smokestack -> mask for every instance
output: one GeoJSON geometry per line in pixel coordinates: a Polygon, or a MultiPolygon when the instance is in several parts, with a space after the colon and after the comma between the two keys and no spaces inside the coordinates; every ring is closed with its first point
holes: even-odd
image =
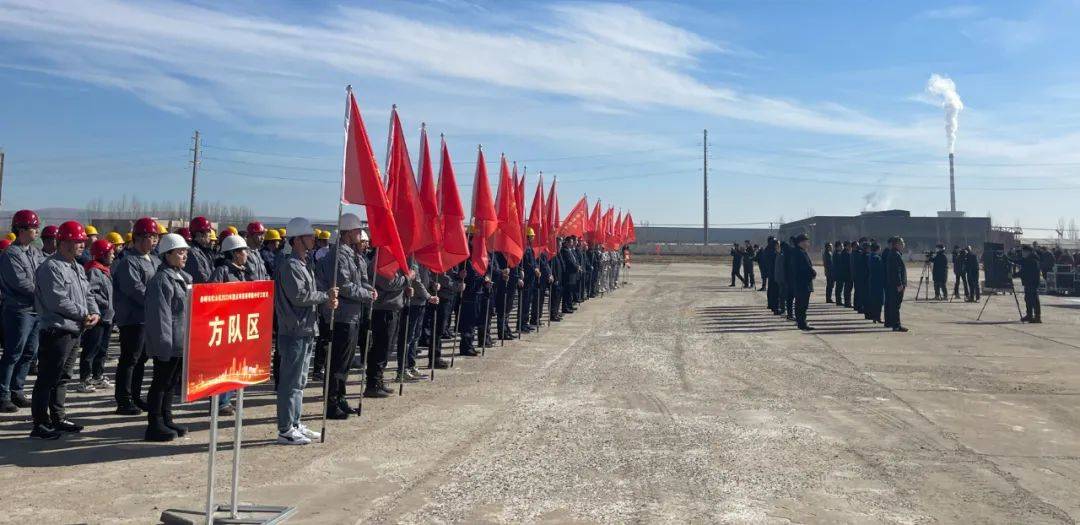
{"type": "Polygon", "coordinates": [[[950,195],[950,212],[956,212],[955,186],[954,167],[954,153],[949,153],[949,173],[950,195]]]}

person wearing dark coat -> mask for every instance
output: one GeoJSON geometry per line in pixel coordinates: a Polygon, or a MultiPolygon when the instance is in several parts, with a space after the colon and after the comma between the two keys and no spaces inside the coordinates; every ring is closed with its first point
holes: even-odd
{"type": "Polygon", "coordinates": [[[967,279],[969,293],[967,298],[968,302],[978,302],[981,298],[980,281],[980,266],[978,258],[974,251],[968,246],[964,262],[964,267],[967,279]]]}
{"type": "Polygon", "coordinates": [[[822,254],[822,261],[826,282],[826,286],[825,290],[827,303],[832,303],[834,282],[833,267],[833,261],[832,244],[828,242],[824,244],[824,248],[822,254]]]}
{"type": "Polygon", "coordinates": [[[731,258],[732,256],[731,281],[729,287],[736,287],[736,279],[741,280],[745,288],[747,281],[741,274],[743,255],[742,247],[737,243],[733,243],[733,247],[730,251],[731,258]]]}
{"type": "Polygon", "coordinates": [[[791,264],[792,268],[792,276],[791,287],[793,291],[795,308],[795,319],[799,330],[809,331],[815,329],[807,324],[807,313],[810,297],[813,291],[813,282],[816,277],[816,272],[808,252],[810,242],[806,234],[799,234],[794,240],[796,245],[792,252],[791,264]]]}
{"type": "Polygon", "coordinates": [[[948,258],[945,254],[945,246],[938,244],[937,250],[932,259],[932,273],[936,300],[948,299],[947,279],[948,269],[948,258]]]}
{"type": "Polygon", "coordinates": [[[176,234],[166,234],[158,246],[163,262],[148,283],[146,289],[144,341],[146,354],[153,359],[153,372],[151,384],[146,397],[148,425],[143,438],[147,441],[170,441],[187,433],[187,428],[174,422],[172,417],[173,397],[172,392],[179,383],[182,375],[182,361],[188,312],[188,290],[193,283],[192,277],[182,269],[186,266],[189,248],[184,239],[176,234]]]}
{"type": "Polygon", "coordinates": [[[834,244],[832,269],[834,282],[834,287],[835,296],[834,303],[837,305],[843,305],[843,293],[844,283],[847,279],[847,265],[845,264],[846,258],[844,255],[844,247],[842,241],[836,241],[834,244]]]}
{"type": "Polygon", "coordinates": [[[759,256],[759,262],[761,265],[761,270],[763,286],[767,286],[766,290],[767,304],[768,309],[774,313],[778,313],[779,303],[779,285],[774,277],[775,264],[779,254],[779,248],[777,244],[776,239],[770,236],[765,247],[759,256]]]}
{"type": "MultiPolygon", "coordinates": [[[[853,247],[851,242],[845,241],[843,244],[843,250],[840,254],[841,274],[843,278],[842,283],[842,290],[843,306],[848,307],[852,307],[853,276],[852,259],[852,251],[853,247]]],[[[840,302],[838,297],[838,303],[840,302]]]]}
{"type": "Polygon", "coordinates": [[[563,245],[560,251],[559,256],[561,260],[562,280],[562,292],[561,311],[563,314],[572,313],[577,310],[573,303],[574,303],[577,296],[577,290],[579,277],[583,270],[582,266],[574,252],[574,237],[571,236],[563,240],[563,245]]]}
{"type": "Polygon", "coordinates": [[[1030,246],[1025,245],[1022,249],[1023,256],[1019,262],[1020,269],[1015,276],[1019,276],[1023,285],[1026,314],[1021,320],[1025,322],[1036,323],[1041,323],[1041,307],[1038,292],[1041,270],[1039,258],[1030,246]]]}
{"type": "Polygon", "coordinates": [[[769,277],[766,272],[764,257],[769,256],[771,252],[774,257],[774,251],[769,249],[768,244],[765,247],[759,250],[756,259],[758,266],[759,274],[761,278],[761,287],[758,291],[768,291],[769,277]]]}
{"type": "Polygon", "coordinates": [[[884,291],[885,305],[885,326],[890,327],[894,331],[905,332],[909,330],[901,325],[900,309],[907,283],[906,267],[901,255],[905,246],[903,238],[893,236],[890,240],[890,248],[885,256],[885,287],[884,291]]]}
{"type": "Polygon", "coordinates": [[[966,273],[963,267],[964,261],[963,252],[958,246],[954,245],[952,252],[951,262],[953,267],[954,279],[954,283],[953,298],[960,298],[959,292],[961,284],[963,284],[965,298],[968,294],[968,287],[966,277],[966,273]]]}
{"type": "Polygon", "coordinates": [[[756,288],[754,269],[754,262],[757,254],[755,252],[753,247],[749,241],[746,241],[743,251],[743,258],[742,262],[743,268],[743,273],[744,287],[751,288],[756,288]]]}
{"type": "Polygon", "coordinates": [[[778,246],[773,268],[772,276],[777,286],[777,299],[776,308],[773,312],[777,315],[783,315],[785,310],[787,291],[787,285],[786,278],[787,276],[785,260],[788,254],[788,249],[786,241],[780,241],[778,246]]]}
{"type": "Polygon", "coordinates": [[[868,282],[866,308],[869,319],[876,323],[881,323],[882,308],[884,300],[885,274],[885,269],[883,260],[879,252],[880,246],[875,242],[870,243],[868,258],[868,282]]]}
{"type": "Polygon", "coordinates": [[[852,308],[858,312],[863,313],[863,306],[862,299],[864,284],[866,280],[867,267],[865,253],[862,245],[867,241],[864,237],[857,242],[852,242],[851,265],[851,275],[853,295],[852,308]]]}
{"type": "Polygon", "coordinates": [[[549,318],[549,322],[560,322],[563,316],[562,305],[564,292],[563,288],[564,268],[564,261],[559,252],[556,252],[550,257],[549,262],[550,275],[549,288],[550,293],[548,314],[549,318]]]}

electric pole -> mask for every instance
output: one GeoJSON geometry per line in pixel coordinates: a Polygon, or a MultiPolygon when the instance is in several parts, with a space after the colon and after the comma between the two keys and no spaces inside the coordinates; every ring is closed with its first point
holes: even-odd
{"type": "Polygon", "coordinates": [[[708,193],[708,149],[707,128],[703,132],[703,195],[704,199],[703,206],[703,238],[705,247],[709,244],[708,206],[709,202],[708,193]]]}
{"type": "Polygon", "coordinates": [[[192,149],[193,155],[191,162],[192,166],[192,174],[189,213],[188,221],[192,220],[194,217],[194,211],[196,192],[196,186],[198,169],[200,162],[200,134],[197,129],[194,133],[193,140],[194,144],[192,149]]]}
{"type": "Polygon", "coordinates": [[[2,196],[3,178],[5,153],[1,148],[0,150],[0,206],[1,208],[3,203],[2,196]]]}

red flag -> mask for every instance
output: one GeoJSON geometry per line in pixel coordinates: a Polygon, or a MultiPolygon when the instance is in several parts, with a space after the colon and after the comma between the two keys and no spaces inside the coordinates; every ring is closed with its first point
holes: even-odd
{"type": "Polygon", "coordinates": [[[524,228],[525,218],[525,180],[527,173],[527,167],[525,167],[522,172],[521,178],[517,182],[515,190],[515,194],[517,198],[516,205],[518,213],[518,224],[524,228]]]}
{"type": "Polygon", "coordinates": [[[422,218],[421,229],[427,232],[431,240],[428,244],[418,249],[415,256],[418,263],[423,265],[435,273],[444,273],[446,269],[441,259],[442,247],[442,235],[441,218],[439,212],[439,204],[433,172],[431,165],[429,146],[426,127],[422,126],[421,133],[419,169],[421,179],[419,195],[422,218]]]}
{"type": "Polygon", "coordinates": [[[622,233],[623,218],[621,210],[620,210],[617,217],[610,226],[611,233],[607,245],[610,250],[617,249],[622,243],[622,233]]]}
{"type": "Polygon", "coordinates": [[[348,89],[349,117],[346,132],[347,137],[344,157],[342,203],[364,205],[370,230],[370,245],[388,250],[387,267],[378,269],[384,276],[392,278],[397,269],[407,270],[408,266],[393,212],[385,191],[369,138],[353,93],[348,89]]]}
{"type": "Polygon", "coordinates": [[[469,246],[463,224],[465,217],[451,160],[444,138],[441,145],[441,159],[437,195],[440,208],[440,214],[439,221],[442,229],[441,234],[441,258],[442,268],[440,273],[445,272],[469,258],[469,246]]]}
{"type": "Polygon", "coordinates": [[[544,221],[545,213],[543,189],[542,173],[541,171],[532,202],[530,211],[527,223],[527,227],[532,229],[534,233],[532,247],[539,252],[534,255],[538,256],[548,252],[548,244],[546,241],[546,232],[544,228],[544,221]]]}
{"type": "Polygon", "coordinates": [[[583,196],[572,209],[559,228],[559,236],[576,236],[581,237],[585,233],[588,210],[586,197],[583,196]]]}
{"type": "Polygon", "coordinates": [[[510,268],[516,267],[520,262],[523,255],[523,247],[520,216],[517,212],[516,183],[510,178],[510,171],[504,155],[501,159],[500,172],[500,181],[496,199],[496,207],[498,219],[498,224],[493,244],[494,250],[503,254],[510,268]]]}
{"type": "Polygon", "coordinates": [[[625,220],[624,233],[622,242],[625,246],[625,244],[632,244],[636,242],[636,235],[632,217],[629,211],[623,220],[625,220]]]}
{"type": "MultiPolygon", "coordinates": [[[[406,254],[413,254],[420,248],[430,243],[431,232],[423,228],[423,221],[416,182],[399,117],[395,107],[392,111],[391,122],[392,127],[387,191],[390,204],[396,220],[403,249],[406,254]]],[[[379,267],[390,263],[387,258],[379,256],[379,267]]],[[[392,270],[379,269],[386,276],[388,271],[392,274],[392,270]]],[[[406,266],[401,269],[407,273],[410,267],[406,266]]]]}
{"type": "Polygon", "coordinates": [[[551,255],[557,254],[559,250],[557,238],[558,234],[560,213],[556,189],[557,183],[557,177],[555,177],[551,185],[548,195],[546,213],[544,223],[544,240],[551,255]]]}
{"type": "Polygon", "coordinates": [[[595,243],[602,233],[601,226],[601,204],[599,198],[595,203],[592,213],[589,217],[586,225],[585,234],[586,240],[595,243]]]}
{"type": "Polygon", "coordinates": [[[478,150],[478,157],[473,189],[472,214],[475,231],[472,238],[470,248],[470,259],[475,270],[482,275],[487,273],[489,261],[487,245],[487,238],[495,232],[497,221],[497,216],[489,185],[485,162],[482,150],[478,150]]]}

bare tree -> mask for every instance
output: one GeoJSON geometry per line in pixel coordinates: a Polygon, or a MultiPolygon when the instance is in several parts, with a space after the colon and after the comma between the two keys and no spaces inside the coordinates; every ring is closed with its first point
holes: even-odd
{"type": "Polygon", "coordinates": [[[1075,218],[1071,218],[1069,221],[1067,231],[1068,229],[1068,239],[1075,241],[1080,240],[1080,227],[1079,229],[1075,218]]]}
{"type": "MultiPolygon", "coordinates": [[[[124,194],[120,198],[105,202],[100,198],[90,201],[87,206],[91,219],[134,219],[145,216],[150,216],[165,220],[176,220],[183,221],[187,219],[187,203],[176,201],[144,202],[137,197],[124,194]]],[[[204,216],[223,224],[242,225],[254,220],[255,215],[251,207],[239,205],[228,205],[217,202],[203,202],[196,205],[195,213],[204,216]]]]}

